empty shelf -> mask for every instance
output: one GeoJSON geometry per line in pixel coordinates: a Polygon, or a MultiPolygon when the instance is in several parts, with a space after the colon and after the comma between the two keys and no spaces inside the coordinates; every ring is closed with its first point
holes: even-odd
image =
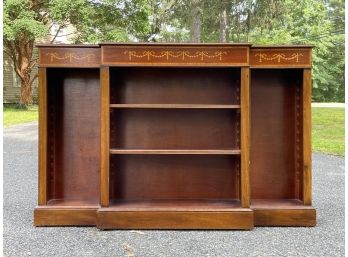
{"type": "Polygon", "coordinates": [[[240,109],[240,105],[228,105],[208,104],[110,104],[110,108],[135,108],[162,109],[240,109]]]}
{"type": "Polygon", "coordinates": [[[110,149],[110,154],[205,154],[210,155],[208,154],[217,155],[238,155],[241,153],[240,150],[236,149],[220,149],[208,150],[204,149],[204,150],[200,149],[192,150],[186,150],[158,149],[110,149]]]}

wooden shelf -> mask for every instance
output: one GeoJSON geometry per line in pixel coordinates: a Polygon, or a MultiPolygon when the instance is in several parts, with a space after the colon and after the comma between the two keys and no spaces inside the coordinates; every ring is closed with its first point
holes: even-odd
{"type": "Polygon", "coordinates": [[[205,199],[159,199],[155,200],[110,200],[110,207],[118,210],[119,211],[210,211],[229,211],[237,209],[241,209],[240,200],[236,199],[223,199],[219,200],[205,199]]]}
{"type": "Polygon", "coordinates": [[[191,150],[193,149],[188,150],[166,149],[110,149],[110,154],[186,154],[184,155],[189,154],[195,155],[196,154],[217,155],[240,155],[241,151],[238,149],[213,149],[215,150],[207,149],[199,149],[191,150]]]}
{"type": "Polygon", "coordinates": [[[59,199],[52,199],[47,202],[47,206],[49,207],[66,208],[80,208],[78,207],[85,208],[98,208],[99,206],[99,202],[96,200],[77,200],[59,199]]]}
{"type": "Polygon", "coordinates": [[[135,109],[240,109],[240,105],[228,105],[208,104],[110,104],[110,108],[114,108],[135,109]]]}
{"type": "Polygon", "coordinates": [[[304,205],[302,200],[297,199],[252,199],[251,202],[251,208],[258,209],[296,209],[300,208],[302,209],[309,208],[313,208],[310,206],[304,205]]]}

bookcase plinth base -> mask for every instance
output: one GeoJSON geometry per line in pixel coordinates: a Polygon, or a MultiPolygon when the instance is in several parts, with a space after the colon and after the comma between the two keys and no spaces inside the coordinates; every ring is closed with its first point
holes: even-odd
{"type": "Polygon", "coordinates": [[[106,208],[60,208],[54,207],[40,206],[35,208],[34,215],[34,225],[39,227],[42,226],[96,226],[100,229],[227,229],[250,230],[255,226],[293,226],[310,227],[316,225],[316,211],[313,207],[305,206],[303,208],[291,209],[258,209],[258,208],[234,211],[134,211],[118,211],[114,209],[106,208]]]}
{"type": "Polygon", "coordinates": [[[244,209],[240,211],[221,211],[217,212],[211,211],[123,211],[111,210],[108,208],[100,208],[97,213],[97,227],[100,229],[228,229],[249,230],[254,227],[254,220],[253,211],[250,209],[244,209]]]}
{"type": "Polygon", "coordinates": [[[37,226],[96,226],[96,216],[97,208],[83,208],[79,207],[73,208],[75,207],[64,208],[41,206],[37,206],[34,211],[34,225],[37,226]]]}
{"type": "Polygon", "coordinates": [[[255,226],[289,226],[311,227],[316,225],[316,211],[314,208],[307,206],[302,207],[304,208],[290,209],[254,209],[254,218],[255,226]]]}

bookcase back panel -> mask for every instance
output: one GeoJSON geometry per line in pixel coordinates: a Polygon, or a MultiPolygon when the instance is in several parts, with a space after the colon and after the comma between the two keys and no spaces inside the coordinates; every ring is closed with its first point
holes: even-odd
{"type": "Polygon", "coordinates": [[[298,198],[300,187],[297,176],[299,175],[300,161],[301,136],[300,127],[300,99],[301,72],[298,70],[277,70],[252,70],[251,75],[251,170],[251,195],[253,199],[277,199],[298,198]]]}
{"type": "Polygon", "coordinates": [[[142,149],[239,149],[239,116],[236,110],[196,109],[124,109],[122,110],[112,110],[111,117],[111,137],[110,139],[112,148],[142,149]]]}
{"type": "Polygon", "coordinates": [[[182,155],[124,155],[120,156],[112,156],[110,170],[110,200],[163,199],[234,199],[238,197],[239,188],[238,177],[239,157],[233,156],[216,156],[196,155],[192,156],[182,155]]]}
{"type": "Polygon", "coordinates": [[[50,199],[94,200],[98,202],[99,196],[100,144],[100,130],[99,69],[48,69],[48,82],[50,85],[48,92],[48,148],[50,161],[48,169],[49,171],[49,191],[50,199]]]}
{"type": "Polygon", "coordinates": [[[135,103],[139,104],[143,103],[150,104],[239,104],[240,68],[111,68],[111,88],[110,92],[111,103],[135,103]]]}

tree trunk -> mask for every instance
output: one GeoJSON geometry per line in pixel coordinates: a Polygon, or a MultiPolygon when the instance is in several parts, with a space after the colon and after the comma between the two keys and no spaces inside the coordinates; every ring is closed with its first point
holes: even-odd
{"type": "Polygon", "coordinates": [[[225,8],[222,8],[220,12],[220,26],[219,41],[223,43],[226,42],[227,42],[227,13],[225,8]]]}
{"type": "Polygon", "coordinates": [[[34,66],[36,62],[33,59],[33,51],[34,39],[27,39],[23,33],[17,41],[6,41],[5,39],[5,44],[7,52],[11,58],[14,66],[14,70],[19,77],[21,81],[20,99],[19,104],[22,106],[26,106],[32,103],[32,87],[33,83],[37,77],[37,74],[33,75],[31,73],[34,66]]]}
{"type": "Polygon", "coordinates": [[[25,79],[21,79],[21,86],[20,99],[19,104],[23,106],[26,106],[32,103],[32,84],[33,84],[30,80],[30,75],[29,77],[28,75],[23,78],[25,79]]]}
{"type": "Polygon", "coordinates": [[[191,42],[200,43],[201,41],[201,0],[191,0],[191,19],[192,17],[191,24],[191,42]]]}

